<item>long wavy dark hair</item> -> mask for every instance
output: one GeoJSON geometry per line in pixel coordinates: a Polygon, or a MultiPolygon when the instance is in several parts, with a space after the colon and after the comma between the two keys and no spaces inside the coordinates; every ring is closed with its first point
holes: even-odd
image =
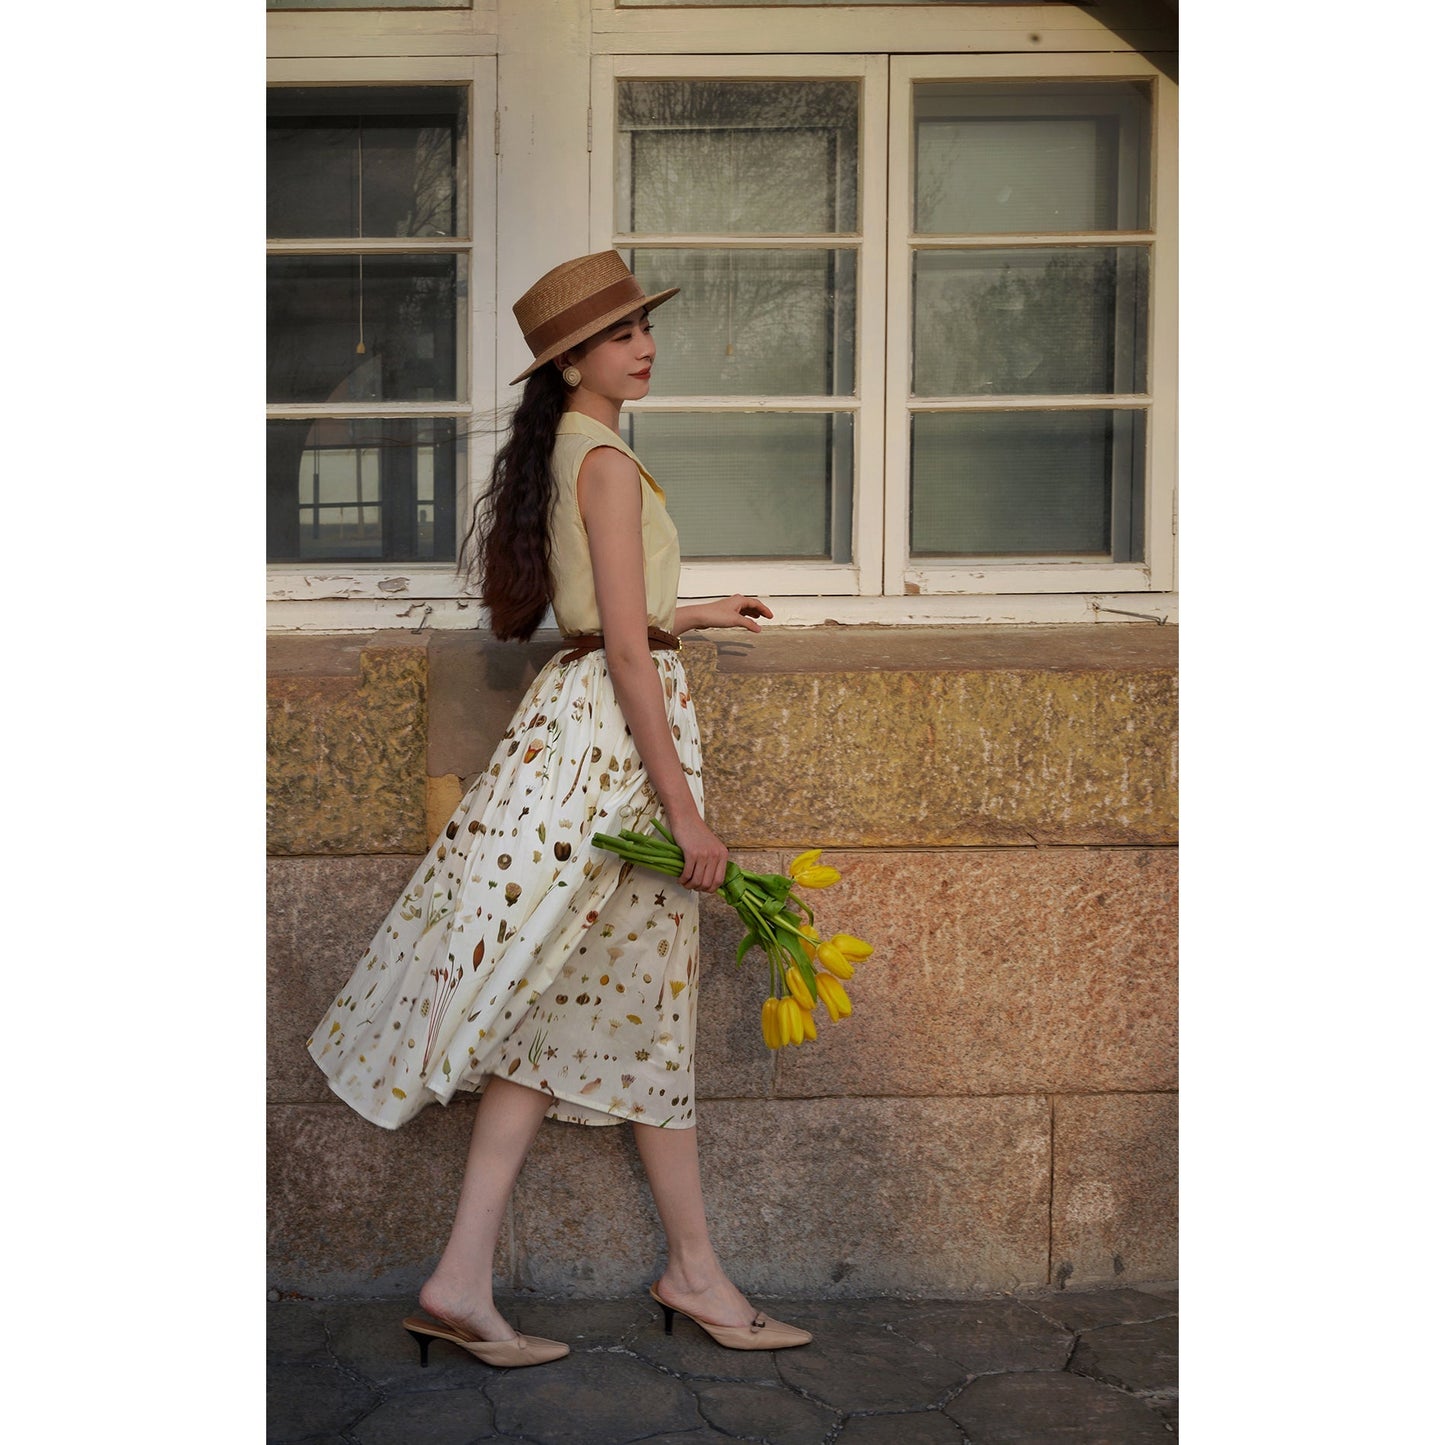
{"type": "Polygon", "coordinates": [[[480,589],[482,601],[489,611],[491,632],[500,640],[528,640],[538,627],[551,601],[549,519],[555,488],[551,467],[557,425],[565,408],[566,392],[557,369],[548,363],[528,378],[509,426],[508,437],[496,455],[488,485],[475,506],[463,550],[463,562],[469,582],[480,589]]]}

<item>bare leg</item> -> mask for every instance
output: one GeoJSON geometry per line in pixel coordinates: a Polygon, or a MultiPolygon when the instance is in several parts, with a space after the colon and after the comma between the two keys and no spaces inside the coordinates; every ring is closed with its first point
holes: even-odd
{"type": "Polygon", "coordinates": [[[711,1242],[705,1218],[697,1148],[697,1130],[663,1128],[638,1123],[633,1127],[637,1146],[666,1235],[669,1261],[657,1289],[671,1304],[713,1324],[747,1326],[756,1312],[723,1272],[711,1242]]]}
{"type": "Polygon", "coordinates": [[[514,1338],[516,1333],[494,1308],[492,1284],[494,1258],[506,1206],[523,1163],[552,1099],[547,1094],[494,1077],[489,1081],[478,1105],[457,1208],[449,1240],[435,1271],[421,1288],[420,1302],[426,1313],[449,1323],[466,1325],[479,1338],[498,1341],[514,1338]]]}

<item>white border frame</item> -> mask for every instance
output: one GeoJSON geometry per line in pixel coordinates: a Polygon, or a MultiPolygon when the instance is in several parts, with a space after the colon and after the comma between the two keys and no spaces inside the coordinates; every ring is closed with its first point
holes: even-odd
{"type": "Polygon", "coordinates": [[[679,235],[657,236],[618,232],[615,228],[616,82],[620,79],[857,79],[860,85],[858,230],[825,239],[827,244],[854,250],[858,258],[855,393],[837,398],[703,397],[648,400],[630,407],[637,414],[668,411],[844,411],[855,417],[852,563],[782,562],[753,558],[683,562],[680,590],[685,597],[725,595],[741,588],[756,594],[826,598],[878,596],[883,583],[883,498],[878,482],[883,464],[884,297],[887,223],[887,127],[875,118],[887,116],[887,57],[883,55],[739,56],[673,54],[640,56],[594,56],[592,74],[591,249],[724,246],[783,248],[826,244],[816,237],[679,235]]]}
{"type": "Polygon", "coordinates": [[[590,0],[594,49],[598,54],[680,50],[720,53],[919,53],[1042,53],[1165,49],[1177,43],[1177,21],[1172,28],[1151,0],[1112,0],[1109,25],[1088,9],[1073,4],[948,6],[938,5],[871,7],[866,4],[776,8],[694,6],[618,8],[613,0],[590,0]],[[891,43],[880,47],[880,33],[885,33],[891,43]]]}
{"type": "MultiPolygon", "coordinates": [[[[469,229],[467,236],[467,345],[465,397],[454,403],[383,404],[362,409],[269,404],[266,418],[323,415],[451,416],[468,432],[475,417],[492,409],[496,392],[496,226],[497,158],[494,140],[497,105],[497,57],[486,54],[463,57],[380,57],[272,60],[267,67],[267,85],[333,85],[337,86],[449,84],[470,86],[471,105],[468,162],[469,229]]],[[[267,567],[268,626],[343,630],[428,622],[440,611],[476,614],[478,603],[466,593],[454,563],[270,562],[267,567]],[[377,604],[361,613],[355,603],[377,604]]],[[[471,435],[464,446],[457,481],[457,537],[465,533],[482,471],[492,457],[483,437],[471,435]]],[[[456,238],[448,238],[434,249],[454,251],[456,238]]],[[[270,12],[274,14],[328,15],[342,12],[270,12]]],[[[298,248],[281,240],[274,249],[289,252],[298,248]]],[[[385,239],[374,244],[394,251],[397,242],[385,239]]],[[[365,240],[346,249],[368,249],[365,240]]]]}
{"type": "Polygon", "coordinates": [[[404,56],[466,56],[498,52],[498,0],[475,0],[469,10],[269,10],[265,13],[268,57],[305,58],[373,57],[391,59],[404,56]]]}
{"type": "MultiPolygon", "coordinates": [[[[886,495],[884,529],[884,590],[890,595],[1167,592],[1175,585],[1174,500],[1177,481],[1177,210],[1172,168],[1160,165],[1160,156],[1174,156],[1177,149],[1176,87],[1145,56],[1089,55],[894,56],[891,65],[890,124],[889,275],[886,495]],[[913,167],[912,86],[917,80],[1025,81],[1036,79],[1149,80],[1155,89],[1151,120],[1151,185],[1154,226],[1151,230],[1114,233],[1090,244],[1149,242],[1153,247],[1147,366],[1150,388],[1147,394],[1104,398],[986,397],[972,401],[916,399],[910,393],[912,343],[911,262],[916,249],[946,242],[950,238],[913,233],[911,199],[913,167]],[[927,410],[1051,409],[1072,401],[1105,409],[1142,405],[1146,410],[1144,560],[1142,564],[1060,559],[923,561],[909,559],[908,546],[910,486],[909,425],[912,412],[927,410]]],[[[1043,243],[1054,238],[1012,235],[968,239],[979,246],[1043,243]]],[[[1082,244],[1076,235],[1058,238],[1061,244],[1082,244]]]]}

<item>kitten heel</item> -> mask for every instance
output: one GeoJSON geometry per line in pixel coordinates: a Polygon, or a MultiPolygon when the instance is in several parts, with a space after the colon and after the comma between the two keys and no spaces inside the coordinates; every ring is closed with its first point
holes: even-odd
{"type": "Polygon", "coordinates": [[[758,1311],[748,1326],[722,1326],[705,1320],[684,1310],[678,1310],[662,1299],[654,1285],[649,1287],[649,1294],[663,1309],[665,1334],[671,1334],[674,1314],[681,1313],[696,1324],[717,1343],[726,1348],[744,1350],[775,1350],[797,1347],[809,1343],[813,1337],[808,1331],[782,1323],[758,1311]]]}

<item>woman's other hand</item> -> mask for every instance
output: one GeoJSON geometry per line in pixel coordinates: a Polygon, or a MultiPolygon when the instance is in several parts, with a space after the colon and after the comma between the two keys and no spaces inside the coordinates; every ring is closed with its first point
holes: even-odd
{"type": "Polygon", "coordinates": [[[771,619],[774,615],[771,609],[758,598],[741,594],[735,594],[723,600],[678,608],[675,627],[679,633],[689,630],[705,628],[744,628],[755,633],[763,631],[756,619],[762,617],[771,619]]]}
{"type": "Polygon", "coordinates": [[[684,855],[684,866],[679,881],[685,886],[703,892],[715,892],[724,881],[728,858],[727,847],[700,818],[695,816],[671,823],[671,830],[684,855]]]}

